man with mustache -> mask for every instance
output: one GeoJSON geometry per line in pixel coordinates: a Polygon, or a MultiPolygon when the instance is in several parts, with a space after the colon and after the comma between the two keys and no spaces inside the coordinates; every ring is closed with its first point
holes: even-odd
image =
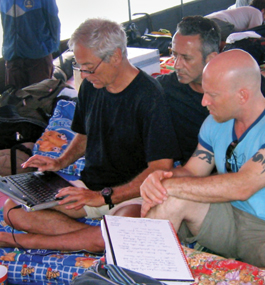
{"type": "Polygon", "coordinates": [[[175,131],[177,135],[182,155],[181,164],[185,163],[193,153],[197,145],[197,137],[202,123],[209,113],[205,107],[200,104],[203,96],[203,92],[201,84],[203,69],[207,63],[219,53],[220,41],[220,32],[218,27],[212,20],[199,16],[187,16],[178,25],[172,41],[172,53],[174,60],[174,64],[175,72],[157,77],[166,94],[166,98],[169,104],[171,111],[171,115],[175,131]]]}

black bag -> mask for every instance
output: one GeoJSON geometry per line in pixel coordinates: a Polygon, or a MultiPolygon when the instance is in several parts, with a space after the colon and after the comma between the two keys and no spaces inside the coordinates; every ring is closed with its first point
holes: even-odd
{"type": "Polygon", "coordinates": [[[73,76],[73,71],[72,64],[74,56],[73,52],[68,50],[67,50],[58,57],[53,61],[54,69],[53,76],[57,79],[63,79],[61,80],[66,81],[69,79],[73,76]]]}
{"type": "Polygon", "coordinates": [[[135,23],[132,22],[127,25],[125,32],[126,30],[127,40],[127,46],[131,47],[132,46],[139,44],[140,45],[141,38],[141,34],[137,27],[135,23]]]}
{"type": "Polygon", "coordinates": [[[172,37],[170,36],[164,35],[146,34],[141,37],[140,45],[144,48],[149,48],[158,49],[161,56],[168,56],[170,53],[170,49],[172,41],[172,37]]]}
{"type": "Polygon", "coordinates": [[[241,49],[248,52],[248,53],[252,55],[259,65],[261,65],[265,63],[265,38],[263,37],[259,38],[247,38],[236,41],[235,42],[230,44],[226,44],[223,49],[223,51],[225,51],[233,49],[241,49]]]}
{"type": "MultiPolygon", "coordinates": [[[[73,89],[72,87],[66,84],[63,80],[53,79],[46,79],[42,81],[31,85],[21,89],[10,88],[3,92],[0,98],[0,107],[7,105],[12,105],[16,106],[16,111],[21,117],[34,119],[44,123],[47,125],[50,117],[52,116],[55,107],[58,100],[58,95],[62,90],[66,87],[73,89]]],[[[63,99],[61,97],[59,99],[63,99]]]]}
{"type": "Polygon", "coordinates": [[[170,50],[172,42],[172,37],[167,35],[145,34],[139,38],[135,36],[134,40],[132,40],[134,36],[133,36],[131,32],[130,33],[130,40],[127,45],[129,47],[149,48],[152,49],[158,49],[159,51],[160,56],[166,56],[170,55],[170,50]]]}
{"type": "Polygon", "coordinates": [[[18,114],[15,105],[7,105],[0,108],[0,149],[9,149],[16,145],[20,143],[27,142],[34,142],[40,137],[46,126],[44,122],[34,119],[30,118],[22,117],[18,114]]]}
{"type": "Polygon", "coordinates": [[[126,28],[125,30],[127,35],[127,46],[130,47],[138,47],[143,48],[158,49],[160,54],[160,56],[166,56],[170,55],[170,50],[172,42],[172,36],[168,35],[169,34],[164,34],[159,31],[163,31],[166,29],[159,29],[158,33],[156,32],[152,32],[154,30],[153,27],[151,18],[149,14],[147,13],[136,13],[132,16],[139,15],[145,15],[145,16],[147,20],[147,24],[148,28],[147,29],[151,33],[146,32],[142,37],[137,26],[134,22],[130,22],[126,28]]]}
{"type": "Polygon", "coordinates": [[[263,24],[259,26],[256,26],[245,31],[253,31],[255,32],[263,37],[265,37],[265,25],[263,24]]]}

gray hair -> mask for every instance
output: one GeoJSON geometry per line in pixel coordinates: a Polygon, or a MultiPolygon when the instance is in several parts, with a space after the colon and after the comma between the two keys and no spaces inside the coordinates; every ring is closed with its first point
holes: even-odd
{"type": "Polygon", "coordinates": [[[68,43],[69,48],[73,51],[75,44],[81,44],[88,49],[92,49],[95,55],[108,62],[111,56],[113,55],[117,48],[120,48],[122,53],[123,58],[127,58],[127,39],[126,34],[122,25],[112,21],[98,18],[88,19],[79,26],[72,35],[68,43]]]}
{"type": "Polygon", "coordinates": [[[199,15],[189,16],[183,18],[181,22],[177,26],[177,32],[184,36],[196,35],[200,35],[202,45],[201,50],[204,62],[210,53],[215,52],[219,53],[219,50],[221,41],[221,37],[220,30],[217,24],[213,21],[211,19],[205,18],[199,15]]]}

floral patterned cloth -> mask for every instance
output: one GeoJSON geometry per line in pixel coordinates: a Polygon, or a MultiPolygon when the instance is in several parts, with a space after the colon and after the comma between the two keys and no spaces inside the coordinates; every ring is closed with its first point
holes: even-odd
{"type": "Polygon", "coordinates": [[[195,278],[195,284],[202,285],[200,284],[213,285],[249,285],[253,284],[260,285],[265,284],[265,271],[252,265],[231,259],[226,259],[222,257],[208,253],[194,250],[189,248],[184,247],[184,251],[193,274],[195,278]]]}
{"type": "MultiPolygon", "coordinates": [[[[5,265],[8,269],[8,284],[24,284],[47,285],[57,284],[58,285],[65,285],[70,284],[73,279],[82,274],[94,263],[103,257],[97,256],[84,252],[76,253],[58,251],[40,250],[30,250],[26,251],[18,248],[0,248],[0,264],[5,265]]],[[[194,285],[199,285],[203,284],[210,285],[252,285],[265,285],[265,271],[249,264],[230,259],[226,259],[222,257],[190,248],[183,247],[187,260],[191,268],[195,281],[194,285]]],[[[0,231],[11,232],[12,230],[3,220],[3,214],[0,208],[0,231]]],[[[100,220],[89,219],[82,221],[90,225],[100,225],[100,220]]]]}

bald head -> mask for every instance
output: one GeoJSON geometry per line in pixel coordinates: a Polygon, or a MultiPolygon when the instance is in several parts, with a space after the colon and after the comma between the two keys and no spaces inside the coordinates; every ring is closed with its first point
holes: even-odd
{"type": "Polygon", "coordinates": [[[202,105],[206,106],[216,121],[223,122],[231,119],[244,120],[248,119],[247,125],[256,119],[254,114],[259,114],[265,109],[265,100],[261,92],[261,75],[259,66],[252,56],[243,50],[233,49],[222,53],[211,59],[204,69],[202,80],[202,86],[204,93],[202,105]],[[258,113],[253,113],[254,109],[258,113]]]}
{"type": "Polygon", "coordinates": [[[225,83],[226,88],[230,88],[230,91],[236,91],[240,89],[246,89],[255,94],[259,93],[261,84],[261,76],[260,69],[257,63],[253,57],[248,53],[242,50],[238,49],[234,49],[222,53],[217,56],[211,60],[204,70],[204,79],[206,80],[210,79],[216,81],[220,85],[224,86],[225,83]]]}

